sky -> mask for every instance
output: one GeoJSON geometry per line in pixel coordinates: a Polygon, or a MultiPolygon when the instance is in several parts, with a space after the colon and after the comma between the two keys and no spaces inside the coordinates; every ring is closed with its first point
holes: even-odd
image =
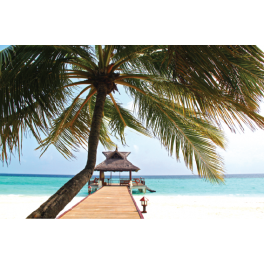
{"type": "MultiPolygon", "coordinates": [[[[39,146],[33,136],[29,135],[23,139],[23,146],[21,160],[18,159],[18,155],[13,156],[9,165],[0,165],[0,173],[44,174],[63,174],[72,175],[76,174],[85,167],[87,159],[87,151],[81,148],[80,151],[75,153],[76,159],[70,160],[66,160],[52,145],[40,159],[40,150],[34,150],[39,146]]],[[[196,170],[193,172],[186,167],[183,158],[178,163],[174,157],[169,156],[166,150],[157,139],[146,137],[130,130],[126,128],[126,146],[122,146],[121,142],[117,142],[119,151],[128,151],[132,153],[128,156],[128,160],[141,169],[136,175],[186,175],[197,174],[196,170]]],[[[218,153],[223,157],[225,173],[231,174],[264,173],[264,131],[259,129],[253,132],[246,128],[244,132],[231,133],[226,127],[224,130],[228,142],[226,150],[218,149],[218,153]]],[[[131,108],[132,104],[132,99],[125,95],[122,86],[118,87],[120,94],[116,96],[125,107],[131,108]]],[[[97,155],[97,165],[106,158],[101,152],[106,150],[99,144],[97,155]]],[[[264,115],[264,102],[261,105],[261,114],[264,115]]],[[[264,50],[264,45],[257,45],[263,50],[264,50]]],[[[4,45],[0,45],[0,50],[4,48],[4,45]]],[[[123,172],[122,175],[128,174],[123,172]]]]}

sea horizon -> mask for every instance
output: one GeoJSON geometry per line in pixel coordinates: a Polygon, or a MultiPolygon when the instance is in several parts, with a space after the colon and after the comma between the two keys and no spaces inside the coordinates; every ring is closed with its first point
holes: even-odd
{"type": "MultiPolygon", "coordinates": [[[[0,173],[0,176],[10,176],[39,177],[64,177],[71,178],[75,176],[76,174],[75,175],[69,174],[39,174],[31,173],[27,174],[23,173],[22,174],[18,173],[0,173]]],[[[193,175],[195,174],[189,175],[166,175],[168,174],[160,175],[144,175],[132,174],[132,178],[142,177],[143,178],[145,177],[149,178],[154,177],[154,178],[158,177],[179,178],[179,179],[184,178],[190,178],[197,179],[195,178],[204,179],[198,175],[193,175]]],[[[237,174],[225,174],[224,177],[227,178],[264,178],[264,173],[241,173],[237,174]]],[[[129,175],[112,175],[111,177],[114,178],[125,177],[129,177],[129,175]]],[[[90,178],[95,177],[99,177],[99,174],[92,174],[94,175],[90,178]]],[[[105,176],[105,177],[109,178],[108,172],[105,176]]]]}
{"type": "MultiPolygon", "coordinates": [[[[207,180],[196,175],[132,175],[133,178],[145,178],[146,185],[151,189],[157,191],[153,193],[147,192],[145,195],[152,196],[237,196],[241,197],[248,196],[264,196],[264,173],[255,173],[253,174],[225,174],[225,183],[214,184],[207,180]]],[[[0,195],[14,195],[37,196],[51,196],[71,178],[75,175],[53,174],[27,174],[5,173],[0,173],[0,195]]],[[[88,184],[86,184],[76,196],[83,197],[88,196],[88,184]]],[[[144,195],[138,191],[133,191],[133,196],[144,195]]],[[[120,177],[117,175],[113,175],[112,178],[114,182],[120,177]]],[[[130,177],[127,175],[121,175],[121,177],[130,177]]],[[[99,175],[93,175],[93,177],[99,177],[99,175]]],[[[110,174],[105,177],[109,178],[110,174]]]]}

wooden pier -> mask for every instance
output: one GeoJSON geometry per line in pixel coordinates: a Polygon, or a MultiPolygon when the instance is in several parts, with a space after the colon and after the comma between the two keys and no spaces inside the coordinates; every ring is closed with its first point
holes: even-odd
{"type": "MultiPolygon", "coordinates": [[[[103,182],[99,180],[99,183],[97,179],[96,183],[95,180],[90,180],[88,184],[90,187],[91,185],[91,190],[94,191],[98,190],[100,188],[104,185],[105,186],[129,186],[129,180],[118,180],[120,181],[115,183],[111,182],[109,184],[109,180],[108,182],[103,182]]],[[[138,182],[138,183],[134,181],[136,179],[134,179],[130,182],[132,183],[130,187],[131,193],[133,189],[134,190],[137,190],[143,193],[146,193],[146,190],[150,190],[145,184],[145,180],[144,183],[138,182]]]]}
{"type": "Polygon", "coordinates": [[[127,186],[104,186],[98,190],[94,193],[88,196],[69,210],[64,213],[57,218],[59,219],[143,219],[141,212],[137,206],[127,186]]]}

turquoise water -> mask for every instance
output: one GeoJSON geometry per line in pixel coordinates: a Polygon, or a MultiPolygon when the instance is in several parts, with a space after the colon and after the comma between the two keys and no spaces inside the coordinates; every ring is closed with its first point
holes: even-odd
{"type": "MultiPolygon", "coordinates": [[[[212,184],[196,176],[143,176],[148,187],[157,191],[154,193],[147,192],[148,196],[167,195],[181,195],[206,196],[211,195],[238,196],[264,196],[264,174],[249,174],[245,175],[227,175],[225,179],[225,184],[212,184]]],[[[0,174],[0,195],[18,195],[41,196],[48,196],[53,194],[73,176],[69,175],[14,175],[0,174]]],[[[87,183],[77,195],[83,197],[87,196],[87,183]]],[[[133,190],[133,195],[142,195],[142,193],[133,190]]],[[[113,177],[113,179],[118,179],[118,177],[113,177]]]]}

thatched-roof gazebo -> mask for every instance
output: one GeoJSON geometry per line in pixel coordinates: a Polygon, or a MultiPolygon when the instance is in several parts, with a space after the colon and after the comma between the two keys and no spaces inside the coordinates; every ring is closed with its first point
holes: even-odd
{"type": "Polygon", "coordinates": [[[137,167],[127,160],[127,156],[132,152],[119,152],[117,148],[117,146],[115,151],[102,152],[106,156],[106,160],[99,164],[95,167],[94,171],[100,171],[100,179],[104,186],[104,172],[109,171],[113,172],[120,171],[118,172],[128,171],[130,172],[129,177],[130,182],[132,179],[132,171],[136,171],[136,172],[141,169],[137,167]]]}

